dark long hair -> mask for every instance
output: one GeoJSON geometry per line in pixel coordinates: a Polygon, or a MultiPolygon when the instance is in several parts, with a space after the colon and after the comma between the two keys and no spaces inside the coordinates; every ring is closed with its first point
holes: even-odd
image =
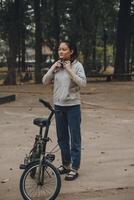
{"type": "Polygon", "coordinates": [[[60,44],[63,43],[65,43],[69,48],[69,49],[73,51],[73,54],[71,56],[71,61],[73,61],[78,57],[78,53],[76,43],[75,45],[72,41],[66,40],[60,41],[60,44]]]}

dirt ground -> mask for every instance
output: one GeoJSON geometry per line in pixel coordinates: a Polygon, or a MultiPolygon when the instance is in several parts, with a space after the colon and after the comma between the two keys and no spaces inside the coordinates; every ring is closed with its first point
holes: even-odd
{"type": "MultiPolygon", "coordinates": [[[[130,200],[134,200],[134,81],[131,82],[93,82],[88,83],[86,87],[81,90],[82,108],[82,160],[79,178],[75,182],[67,183],[62,176],[62,185],[60,194],[56,200],[130,200]]],[[[39,102],[38,99],[41,98],[48,100],[52,103],[52,92],[50,87],[45,87],[42,85],[25,84],[21,85],[6,87],[8,86],[0,86],[0,95],[16,94],[16,101],[0,105],[0,200],[21,200],[22,198],[19,191],[19,180],[22,172],[19,168],[20,163],[22,163],[25,154],[29,152],[38,129],[32,122],[34,118],[39,117],[47,116],[48,112],[39,102]]],[[[53,120],[50,132],[50,136],[53,140],[48,145],[48,151],[56,144],[55,121],[53,120]]],[[[56,158],[54,162],[55,166],[60,165],[60,151],[56,151],[56,158]]]]}

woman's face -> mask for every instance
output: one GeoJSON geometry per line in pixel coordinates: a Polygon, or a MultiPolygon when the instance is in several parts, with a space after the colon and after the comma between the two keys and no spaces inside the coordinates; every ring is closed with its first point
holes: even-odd
{"type": "Polygon", "coordinates": [[[59,56],[60,59],[65,60],[70,60],[71,58],[71,56],[73,52],[72,49],[71,51],[67,44],[63,42],[63,44],[62,42],[59,46],[58,52],[59,56]]]}

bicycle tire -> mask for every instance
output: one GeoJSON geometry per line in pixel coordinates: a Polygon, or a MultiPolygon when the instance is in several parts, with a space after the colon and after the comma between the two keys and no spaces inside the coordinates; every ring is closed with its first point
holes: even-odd
{"type": "Polygon", "coordinates": [[[24,200],[37,200],[35,199],[42,200],[42,199],[49,200],[55,200],[58,195],[60,191],[61,185],[61,180],[60,175],[56,167],[50,163],[51,162],[45,161],[46,162],[42,163],[43,171],[43,183],[41,184],[38,183],[38,173],[40,165],[40,161],[36,161],[27,166],[27,167],[24,171],[21,177],[20,182],[20,191],[22,196],[24,200]],[[30,173],[32,169],[36,169],[36,172],[34,177],[31,177],[30,173]],[[51,187],[55,187],[52,190],[51,192],[51,187]],[[34,193],[34,194],[32,193],[33,191],[34,193]]]}

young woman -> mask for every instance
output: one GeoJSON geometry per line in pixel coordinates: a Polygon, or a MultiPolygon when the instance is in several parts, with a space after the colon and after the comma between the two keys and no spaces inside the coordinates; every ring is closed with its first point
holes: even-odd
{"type": "Polygon", "coordinates": [[[56,120],[57,136],[59,145],[61,150],[61,154],[62,164],[58,169],[59,169],[60,174],[66,174],[64,179],[70,181],[77,178],[79,174],[78,173],[78,169],[80,168],[81,152],[81,133],[80,126],[81,122],[80,99],[80,87],[86,86],[86,78],[82,64],[77,60],[76,61],[77,55],[77,49],[75,45],[68,41],[64,41],[60,43],[58,51],[59,56],[59,60],[53,64],[49,70],[44,76],[42,82],[46,84],[50,83],[53,78],[54,82],[54,87],[53,96],[54,104],[56,112],[55,116],[56,120]]]}

